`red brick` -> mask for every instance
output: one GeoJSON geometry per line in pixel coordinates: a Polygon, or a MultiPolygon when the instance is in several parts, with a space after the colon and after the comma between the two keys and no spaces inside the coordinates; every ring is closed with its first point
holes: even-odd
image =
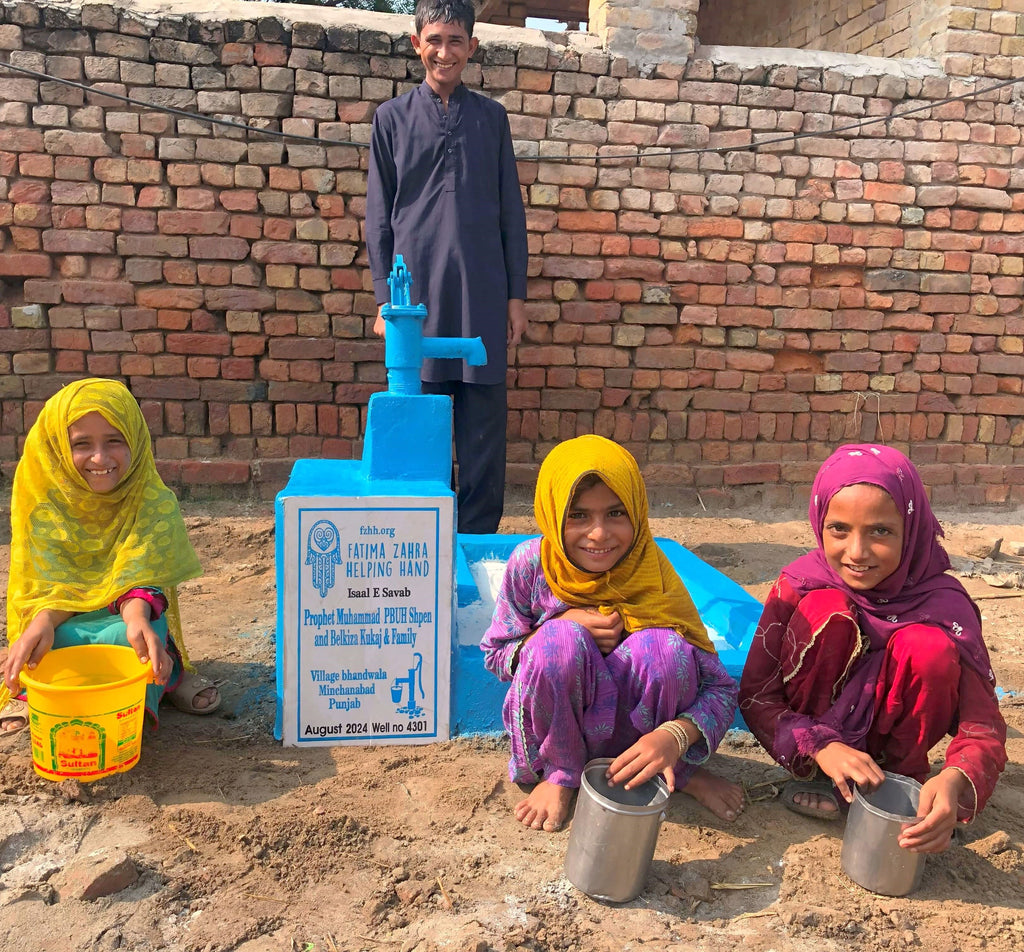
{"type": "Polygon", "coordinates": [[[80,350],[85,351],[91,349],[90,333],[84,329],[62,329],[56,328],[51,331],[50,346],[56,350],[80,350]]]}
{"type": "Polygon", "coordinates": [[[864,182],[864,198],[869,201],[891,203],[898,206],[915,204],[915,188],[911,186],[874,181],[864,182]]]}
{"type": "Polygon", "coordinates": [[[249,242],[242,238],[234,237],[193,237],[188,239],[188,253],[193,258],[202,259],[243,260],[248,257],[250,250],[249,242]]]}
{"type": "Polygon", "coordinates": [[[689,282],[715,284],[724,284],[727,276],[727,270],[725,265],[700,261],[670,263],[666,268],[665,279],[673,283],[684,283],[689,282]]]}
{"type": "Polygon", "coordinates": [[[135,303],[140,307],[156,309],[165,309],[190,310],[202,306],[204,299],[204,292],[199,288],[190,288],[167,286],[141,287],[135,292],[135,303]]]}
{"type": "Polygon", "coordinates": [[[134,304],[135,288],[130,283],[103,281],[74,280],[62,280],[59,286],[65,302],[75,304],[100,304],[105,305],[134,304]]]}
{"type": "Polygon", "coordinates": [[[231,337],[226,334],[203,334],[167,333],[165,341],[166,350],[170,353],[184,354],[229,355],[231,351],[231,337]]]}
{"type": "Polygon", "coordinates": [[[605,275],[612,280],[627,278],[633,278],[650,282],[656,282],[661,281],[664,267],[660,261],[651,259],[629,258],[609,258],[605,265],[605,275]]]}
{"type": "Polygon", "coordinates": [[[209,485],[220,484],[243,484],[248,482],[250,477],[250,466],[246,461],[223,460],[185,460],[180,463],[179,470],[181,481],[188,485],[205,484],[209,485]]]}
{"type": "Polygon", "coordinates": [[[824,243],[827,236],[827,229],[825,225],[812,223],[777,221],[772,224],[772,234],[777,241],[816,244],[824,243]]]}
{"type": "Polygon", "coordinates": [[[562,303],[560,308],[562,321],[573,323],[617,323],[621,316],[621,305],[613,302],[603,303],[576,301],[562,303]]]}
{"type": "Polygon", "coordinates": [[[186,363],[188,375],[193,378],[201,379],[204,378],[216,378],[220,376],[220,361],[214,357],[189,357],[186,363]]]}
{"type": "Polygon", "coordinates": [[[708,237],[743,238],[744,226],[742,219],[706,217],[691,220],[687,225],[687,234],[692,237],[708,237]]]}
{"type": "Polygon", "coordinates": [[[162,210],[157,213],[157,220],[160,231],[166,235],[224,235],[228,233],[231,216],[225,211],[190,211],[162,210]]]}
{"type": "Polygon", "coordinates": [[[946,313],[961,314],[966,313],[970,310],[971,300],[970,295],[956,294],[922,294],[919,309],[924,313],[946,313]]]}
{"type": "Polygon", "coordinates": [[[12,182],[8,190],[7,200],[15,204],[27,203],[34,204],[44,204],[48,202],[50,197],[50,187],[47,182],[33,179],[26,179],[12,182]]]}
{"type": "Polygon", "coordinates": [[[52,272],[52,263],[48,254],[6,252],[0,255],[0,277],[24,277],[39,278],[48,277],[52,272]]]}
{"type": "Polygon", "coordinates": [[[566,231],[615,232],[617,225],[616,215],[612,212],[588,211],[584,212],[560,211],[557,217],[558,227],[566,231]]]}

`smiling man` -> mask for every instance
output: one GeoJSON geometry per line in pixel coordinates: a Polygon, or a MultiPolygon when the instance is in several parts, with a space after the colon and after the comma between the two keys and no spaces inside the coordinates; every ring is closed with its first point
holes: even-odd
{"type": "MultiPolygon", "coordinates": [[[[427,305],[424,335],[442,337],[481,337],[488,355],[485,367],[469,367],[460,359],[427,359],[422,368],[423,392],[450,395],[454,403],[455,450],[458,463],[458,531],[472,533],[494,533],[502,515],[505,479],[506,387],[507,347],[518,345],[526,326],[525,309],[527,258],[526,223],[508,118],[502,105],[464,87],[461,76],[478,43],[473,34],[475,11],[469,0],[420,0],[416,7],[413,46],[425,69],[424,82],[416,89],[380,105],[374,115],[368,178],[365,235],[377,305],[391,300],[387,280],[396,254],[401,254],[412,277],[411,301],[427,305]]],[[[383,337],[384,323],[379,311],[373,332],[383,337]]]]}

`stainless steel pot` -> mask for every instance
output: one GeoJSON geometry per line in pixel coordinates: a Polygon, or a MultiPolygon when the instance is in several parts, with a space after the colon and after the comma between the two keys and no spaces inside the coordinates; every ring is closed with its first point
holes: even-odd
{"type": "Polygon", "coordinates": [[[913,779],[886,771],[884,782],[873,791],[863,791],[856,787],[846,823],[841,854],[841,867],[852,880],[870,891],[887,896],[905,896],[918,887],[924,869],[925,855],[911,852],[898,846],[898,838],[903,827],[916,821],[921,785],[913,779]]]}
{"type": "Polygon", "coordinates": [[[639,895],[643,888],[653,856],[661,823],[664,818],[663,809],[670,795],[667,785],[661,777],[657,777],[629,791],[620,786],[610,787],[604,777],[611,758],[591,760],[584,769],[572,823],[565,863],[565,875],[574,886],[593,898],[610,902],[627,902],[639,895]]]}

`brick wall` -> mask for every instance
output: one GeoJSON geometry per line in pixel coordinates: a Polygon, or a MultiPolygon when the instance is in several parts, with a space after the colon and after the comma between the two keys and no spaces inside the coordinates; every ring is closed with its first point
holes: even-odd
{"type": "MultiPolygon", "coordinates": [[[[910,451],[939,504],[1019,503],[1024,496],[1024,110],[1009,87],[966,102],[930,105],[978,86],[925,64],[877,64],[788,51],[781,66],[770,50],[640,67],[583,37],[537,47],[536,32],[481,26],[481,51],[464,78],[507,106],[517,146],[530,232],[529,333],[510,370],[509,480],[527,485],[553,442],[589,431],[612,436],[633,450],[654,486],[708,501],[784,504],[801,500],[820,460],[840,441],[884,438],[910,451]],[[834,127],[925,106],[924,111],[836,134],[834,127]],[[749,142],[800,131],[810,136],[746,151],[749,142]],[[638,147],[663,149],[642,159],[613,158],[638,147]]],[[[279,488],[296,456],[359,456],[367,399],[385,385],[381,343],[369,335],[374,306],[360,233],[365,197],[365,148],[278,140],[104,98],[98,90],[301,135],[366,143],[374,106],[418,82],[422,69],[408,47],[406,19],[345,11],[224,2],[215,14],[181,17],[106,6],[0,4],[0,56],[21,67],[87,84],[92,92],[24,75],[0,75],[0,459],[7,477],[42,401],[64,381],[86,374],[124,376],[144,407],[163,474],[188,494],[235,485],[269,496],[279,488]]]]}
{"type": "MultiPolygon", "coordinates": [[[[777,0],[768,4],[761,0],[702,0],[698,23],[698,35],[701,43],[747,46],[790,47],[886,57],[932,56],[941,51],[936,48],[935,37],[946,32],[949,7],[948,0],[777,0]]],[[[979,0],[979,5],[989,6],[988,0],[979,0]]]]}
{"type": "Polygon", "coordinates": [[[984,75],[1003,78],[1022,75],[1024,71],[1024,0],[958,0],[950,5],[948,16],[949,29],[944,37],[937,37],[938,53],[947,72],[953,75],[984,75]]]}

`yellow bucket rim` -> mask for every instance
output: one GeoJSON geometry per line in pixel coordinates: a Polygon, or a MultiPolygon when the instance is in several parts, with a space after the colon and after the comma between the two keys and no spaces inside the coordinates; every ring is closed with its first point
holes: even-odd
{"type": "MultiPolygon", "coordinates": [[[[44,692],[68,693],[86,690],[94,691],[98,688],[105,690],[117,689],[129,686],[142,679],[151,680],[153,673],[151,661],[144,664],[140,663],[140,672],[117,681],[105,682],[101,685],[59,685],[37,680],[29,675],[27,667],[22,669],[18,676],[20,681],[26,686],[44,692]]],[[[117,645],[78,645],[65,649],[51,649],[55,650],[72,650],[76,648],[85,648],[102,647],[108,649],[115,649],[120,652],[128,651],[138,660],[133,648],[117,645]]]]}

